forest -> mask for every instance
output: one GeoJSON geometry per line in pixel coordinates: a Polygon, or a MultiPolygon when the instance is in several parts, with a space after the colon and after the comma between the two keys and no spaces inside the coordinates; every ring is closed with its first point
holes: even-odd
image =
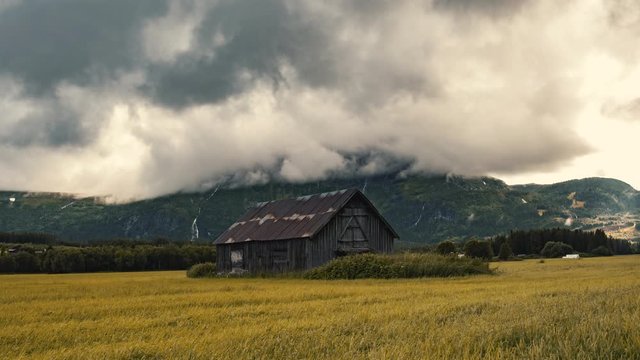
{"type": "Polygon", "coordinates": [[[504,235],[500,235],[490,238],[482,239],[475,237],[471,237],[463,241],[444,241],[436,245],[412,249],[408,251],[418,252],[431,251],[442,254],[464,253],[466,256],[491,260],[497,257],[498,260],[507,260],[516,257],[559,257],[569,254],[577,253],[583,256],[601,256],[633,254],[640,251],[637,245],[631,242],[610,237],[602,230],[586,231],[557,228],[524,231],[518,230],[504,235]]]}
{"type": "Polygon", "coordinates": [[[214,245],[194,244],[187,242],[176,242],[163,239],[157,239],[150,241],[144,241],[128,239],[121,239],[98,242],[87,245],[72,244],[60,242],[53,236],[47,234],[33,233],[0,233],[0,273],[70,273],[128,271],[183,270],[197,263],[215,261],[215,249],[214,245]]]}
{"type": "Polygon", "coordinates": [[[498,254],[503,243],[507,242],[514,254],[540,254],[548,242],[559,242],[568,245],[577,253],[587,253],[600,255],[625,254],[630,254],[634,252],[630,242],[609,237],[605,232],[601,230],[589,231],[575,230],[560,228],[553,228],[551,229],[546,229],[523,231],[512,231],[507,235],[502,235],[494,237],[491,242],[494,253],[498,254]]]}

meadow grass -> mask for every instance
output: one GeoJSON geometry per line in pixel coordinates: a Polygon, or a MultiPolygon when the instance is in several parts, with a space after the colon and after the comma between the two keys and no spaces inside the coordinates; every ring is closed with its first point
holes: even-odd
{"type": "Polygon", "coordinates": [[[183,272],[110,273],[51,275],[0,275],[0,359],[103,359],[306,359],[404,359],[408,358],[489,359],[640,359],[640,255],[573,260],[552,259],[541,263],[536,260],[492,264],[499,275],[479,275],[459,278],[374,280],[234,279],[188,279],[183,272]]]}

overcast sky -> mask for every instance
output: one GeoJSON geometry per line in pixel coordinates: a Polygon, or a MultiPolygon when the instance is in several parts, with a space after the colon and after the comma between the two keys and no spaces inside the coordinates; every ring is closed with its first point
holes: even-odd
{"type": "Polygon", "coordinates": [[[334,1],[300,0],[0,0],[0,189],[66,192],[112,196],[117,200],[150,197],[182,190],[202,190],[221,182],[303,181],[341,174],[371,174],[401,167],[414,172],[496,176],[510,183],[549,182],[592,176],[616,177],[640,189],[640,171],[637,166],[640,149],[640,2],[633,0],[338,0],[334,1]]]}

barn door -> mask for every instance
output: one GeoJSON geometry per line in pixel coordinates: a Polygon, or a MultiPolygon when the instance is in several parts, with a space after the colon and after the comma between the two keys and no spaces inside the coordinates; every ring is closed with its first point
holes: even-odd
{"type": "Polygon", "coordinates": [[[369,238],[368,229],[369,217],[366,210],[357,208],[345,208],[340,216],[342,225],[342,229],[338,239],[338,250],[346,252],[356,252],[367,251],[369,248],[369,238]]]}

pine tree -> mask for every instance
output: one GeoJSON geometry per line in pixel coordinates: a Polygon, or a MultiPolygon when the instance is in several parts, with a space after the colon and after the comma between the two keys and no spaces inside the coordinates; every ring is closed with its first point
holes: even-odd
{"type": "Polygon", "coordinates": [[[505,241],[500,247],[498,256],[500,260],[507,260],[512,257],[513,253],[508,241],[505,241]]]}

